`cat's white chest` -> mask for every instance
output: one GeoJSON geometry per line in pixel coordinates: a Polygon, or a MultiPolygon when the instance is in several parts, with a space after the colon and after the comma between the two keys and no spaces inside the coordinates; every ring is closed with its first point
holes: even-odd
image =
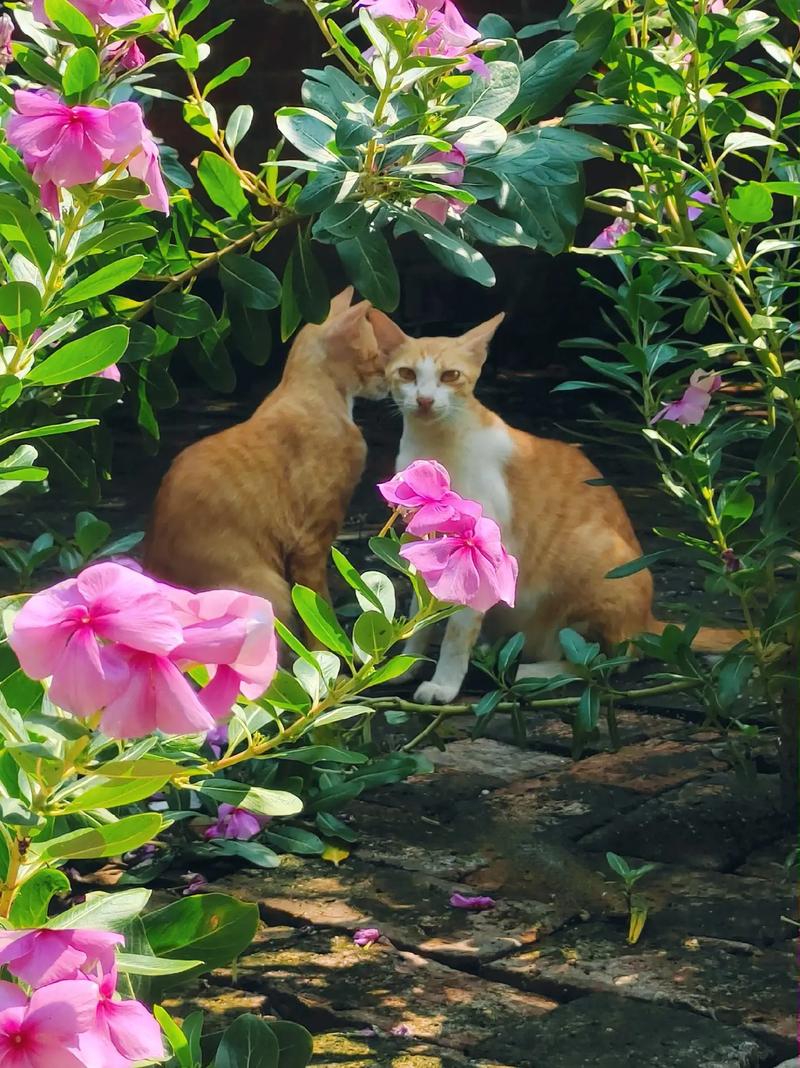
{"type": "Polygon", "coordinates": [[[505,533],[510,533],[512,506],[506,478],[506,466],[513,450],[513,443],[505,426],[501,425],[458,428],[450,439],[433,443],[406,422],[397,461],[397,469],[401,470],[415,459],[436,459],[446,467],[450,475],[452,488],[463,497],[478,501],[482,506],[485,514],[495,519],[505,533]]]}

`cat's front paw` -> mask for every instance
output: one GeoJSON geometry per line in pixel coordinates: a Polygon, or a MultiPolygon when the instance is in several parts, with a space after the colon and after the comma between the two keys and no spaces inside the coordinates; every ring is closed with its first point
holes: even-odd
{"type": "Polygon", "coordinates": [[[415,702],[422,704],[447,704],[454,700],[459,691],[459,685],[441,684],[432,681],[428,681],[421,684],[415,692],[414,697],[415,702]]]}

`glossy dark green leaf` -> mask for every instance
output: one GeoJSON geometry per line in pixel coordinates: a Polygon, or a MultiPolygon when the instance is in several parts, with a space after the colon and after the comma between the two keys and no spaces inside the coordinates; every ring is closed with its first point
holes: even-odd
{"type": "Polygon", "coordinates": [[[280,304],[281,296],[281,288],[280,281],[270,269],[252,258],[236,254],[229,254],[220,261],[219,274],[222,285],[228,295],[246,308],[264,311],[272,310],[280,304]]]}
{"type": "Polygon", "coordinates": [[[198,296],[177,291],[173,291],[158,298],[154,308],[155,319],[165,330],[177,337],[184,338],[194,338],[207,331],[215,329],[216,321],[213,311],[206,301],[198,296]]]}
{"type": "Polygon", "coordinates": [[[74,304],[81,304],[90,299],[111,291],[136,275],[144,264],[144,255],[135,255],[114,261],[82,279],[61,293],[57,302],[59,308],[74,304]]]}
{"type": "Polygon", "coordinates": [[[394,311],[399,304],[400,292],[399,276],[388,244],[380,231],[372,229],[365,229],[351,239],[336,241],[336,248],[344,266],[348,278],[364,298],[387,313],[394,311]]]}
{"type": "Polygon", "coordinates": [[[251,1014],[244,1014],[236,1019],[224,1033],[213,1063],[213,1068],[280,1068],[280,1049],[278,1041],[267,1022],[251,1014]]]}
{"type": "Polygon", "coordinates": [[[37,266],[42,274],[46,273],[52,261],[53,251],[46,234],[39,222],[28,207],[9,194],[0,192],[0,236],[24,257],[37,266]]]}
{"type": "Polygon", "coordinates": [[[291,295],[303,320],[313,323],[322,323],[328,315],[330,303],[329,291],[325,275],[314,254],[308,239],[300,232],[290,257],[287,271],[291,276],[291,295]]]}
{"type": "Polygon", "coordinates": [[[241,182],[237,173],[227,161],[215,153],[207,151],[200,154],[197,171],[200,181],[212,202],[221,208],[235,219],[247,209],[247,199],[242,189],[241,182]]]}
{"type": "Polygon", "coordinates": [[[316,835],[302,828],[291,827],[280,824],[274,824],[264,832],[264,837],[267,842],[285,852],[300,855],[320,855],[325,847],[325,843],[316,835]]]}
{"type": "Polygon", "coordinates": [[[129,329],[125,326],[118,324],[106,327],[62,345],[54,354],[37,364],[27,376],[28,381],[45,386],[63,384],[98,373],[117,361],[125,352],[128,343],[129,329]]]}

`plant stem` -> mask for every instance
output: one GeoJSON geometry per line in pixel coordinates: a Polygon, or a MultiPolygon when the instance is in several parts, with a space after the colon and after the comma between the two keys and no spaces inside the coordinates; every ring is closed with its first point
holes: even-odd
{"type": "Polygon", "coordinates": [[[361,73],[350,58],[338,44],[330,33],[326,21],[322,18],[317,10],[315,0],[302,0],[305,6],[311,15],[329,47],[329,54],[336,56],[349,75],[354,78],[359,78],[361,73]]]}

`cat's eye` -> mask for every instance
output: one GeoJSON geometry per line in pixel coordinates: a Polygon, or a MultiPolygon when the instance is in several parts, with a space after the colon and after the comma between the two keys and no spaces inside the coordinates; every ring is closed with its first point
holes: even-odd
{"type": "Polygon", "coordinates": [[[459,380],[461,376],[461,371],[454,369],[443,371],[440,377],[440,381],[446,384],[453,383],[459,380]]]}
{"type": "Polygon", "coordinates": [[[401,380],[407,382],[416,382],[416,375],[413,369],[408,367],[400,367],[397,372],[398,375],[401,380]]]}

